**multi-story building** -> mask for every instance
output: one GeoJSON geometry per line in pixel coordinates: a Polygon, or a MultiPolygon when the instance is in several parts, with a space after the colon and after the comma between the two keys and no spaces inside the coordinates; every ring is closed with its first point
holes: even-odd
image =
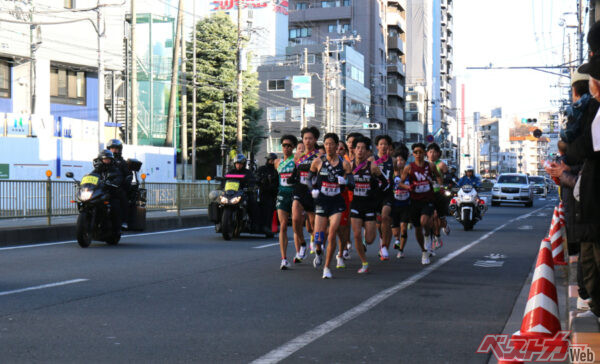
{"type": "Polygon", "coordinates": [[[500,152],[500,135],[499,130],[500,120],[497,118],[483,118],[479,124],[479,144],[480,148],[479,152],[478,169],[482,175],[487,177],[497,175],[499,170],[500,152]]]}
{"type": "Polygon", "coordinates": [[[386,12],[387,34],[387,104],[386,111],[388,130],[388,134],[395,140],[405,140],[405,119],[404,115],[405,103],[405,85],[406,71],[405,54],[406,32],[406,0],[388,0],[386,12]]]}
{"type": "MultiPolygon", "coordinates": [[[[331,50],[332,56],[338,53],[344,43],[350,44],[356,51],[364,56],[364,83],[370,90],[369,118],[372,123],[379,123],[382,131],[386,132],[388,128],[386,114],[387,92],[387,51],[386,44],[387,36],[385,16],[387,9],[387,0],[290,0],[289,5],[289,46],[287,54],[301,54],[301,50],[307,46],[309,53],[320,54],[323,50],[326,41],[329,37],[330,44],[336,44],[340,49],[334,46],[331,50]],[[349,39],[360,37],[360,41],[353,41],[349,39]]],[[[397,30],[403,26],[402,17],[398,15],[397,30]]],[[[401,42],[401,36],[394,36],[394,41],[401,42]]],[[[402,96],[403,91],[396,91],[398,98],[402,96]]],[[[400,1],[397,9],[403,8],[400,1]]],[[[396,87],[401,88],[399,81],[396,87]]],[[[396,113],[391,116],[401,116],[396,113]]]]}
{"type": "Polygon", "coordinates": [[[543,161],[548,160],[548,151],[549,139],[545,137],[537,138],[531,135],[524,136],[511,136],[510,139],[511,147],[510,151],[516,153],[518,162],[517,164],[518,172],[533,175],[544,175],[543,161]]]}

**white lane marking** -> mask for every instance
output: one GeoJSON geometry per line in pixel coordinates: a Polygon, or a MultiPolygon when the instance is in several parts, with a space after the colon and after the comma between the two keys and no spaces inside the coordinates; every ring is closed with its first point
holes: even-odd
{"type": "Polygon", "coordinates": [[[353,308],[305,333],[291,340],[261,357],[251,362],[251,364],[257,364],[276,363],[285,359],[297,351],[359,316],[367,312],[389,297],[414,284],[457,256],[486,239],[512,222],[512,220],[498,227],[465,246],[448,254],[439,260],[423,269],[422,271],[395,285],[382,291],[359,304],[353,308]]]}
{"type": "MultiPolygon", "coordinates": [[[[159,231],[155,232],[134,234],[123,235],[121,239],[140,236],[158,235],[161,234],[182,232],[189,231],[211,228],[215,227],[211,225],[212,226],[204,226],[192,228],[179,229],[173,230],[159,231]]],[[[45,243],[25,245],[5,247],[0,247],[0,251],[21,249],[42,247],[56,245],[62,245],[67,244],[76,243],[76,240],[70,240],[68,241],[57,242],[49,243],[45,243]]]]}
{"type": "Polygon", "coordinates": [[[78,283],[88,281],[88,279],[74,279],[72,280],[64,281],[42,285],[24,288],[15,290],[0,292],[0,296],[4,296],[19,293],[30,291],[43,289],[61,286],[78,283]]]}
{"type": "Polygon", "coordinates": [[[494,267],[502,267],[504,263],[504,261],[492,260],[478,260],[472,265],[479,267],[489,268],[494,267]]]}
{"type": "Polygon", "coordinates": [[[517,228],[519,230],[533,230],[534,228],[533,226],[529,225],[524,225],[517,228]]]}
{"type": "Polygon", "coordinates": [[[278,246],[279,244],[279,242],[275,243],[269,244],[253,247],[255,249],[260,249],[274,246],[278,246]]]}
{"type": "Polygon", "coordinates": [[[499,253],[491,253],[491,254],[484,257],[490,259],[494,260],[501,259],[505,259],[507,256],[503,254],[499,253]]]}

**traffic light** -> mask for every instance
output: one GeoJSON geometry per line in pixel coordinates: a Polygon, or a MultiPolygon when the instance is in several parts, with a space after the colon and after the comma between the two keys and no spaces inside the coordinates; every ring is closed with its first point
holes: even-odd
{"type": "Polygon", "coordinates": [[[535,118],[522,118],[521,121],[522,124],[532,124],[537,123],[537,119],[535,118]]]}
{"type": "Polygon", "coordinates": [[[363,129],[381,129],[381,124],[379,123],[363,123],[363,129]]]}
{"type": "Polygon", "coordinates": [[[472,155],[468,154],[462,154],[463,157],[469,157],[472,155]]]}

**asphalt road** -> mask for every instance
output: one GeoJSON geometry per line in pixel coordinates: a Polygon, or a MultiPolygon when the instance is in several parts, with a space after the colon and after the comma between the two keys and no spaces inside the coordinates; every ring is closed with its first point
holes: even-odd
{"type": "Polygon", "coordinates": [[[279,252],[275,239],[252,237],[226,242],[210,227],[125,237],[117,247],[96,243],[86,250],[71,242],[16,248],[0,248],[0,363],[56,362],[65,363],[145,363],[162,362],[228,363],[267,362],[363,363],[387,362],[426,363],[486,363],[489,356],[474,353],[484,336],[501,332],[532,265],[551,218],[553,202],[537,200],[533,208],[494,206],[472,232],[464,232],[452,218],[452,232],[429,267],[420,265],[420,253],[410,229],[405,259],[379,263],[374,248],[368,250],[372,273],[360,276],[356,272],[360,264],[355,253],[345,270],[333,270],[334,280],[321,280],[321,272],[306,262],[286,271],[279,271],[279,252]]]}

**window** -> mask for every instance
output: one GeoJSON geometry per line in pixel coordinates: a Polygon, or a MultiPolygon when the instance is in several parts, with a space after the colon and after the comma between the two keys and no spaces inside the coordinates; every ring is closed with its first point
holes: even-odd
{"type": "Polygon", "coordinates": [[[304,3],[302,2],[300,3],[296,3],[296,8],[294,9],[299,10],[303,10],[308,8],[308,3],[304,3]]]}
{"type": "Polygon", "coordinates": [[[294,122],[300,122],[302,118],[301,117],[301,107],[299,106],[295,106],[291,108],[291,121],[294,122]]]}
{"type": "Polygon", "coordinates": [[[328,27],[328,32],[331,33],[349,33],[350,27],[350,25],[348,24],[329,24],[328,27]]]}
{"type": "Polygon", "coordinates": [[[312,29],[310,28],[297,28],[295,29],[290,29],[289,32],[289,37],[290,39],[311,37],[312,33],[312,29]]]}
{"type": "Polygon", "coordinates": [[[321,6],[324,8],[329,8],[336,7],[336,1],[321,1],[321,6]]]}
{"type": "Polygon", "coordinates": [[[341,28],[340,32],[343,33],[349,33],[350,27],[350,25],[348,24],[341,24],[341,28]]]}
{"type": "Polygon", "coordinates": [[[285,89],[285,80],[269,80],[268,82],[268,86],[267,90],[270,91],[284,91],[285,89]]]}
{"type": "Polygon", "coordinates": [[[73,71],[62,68],[52,67],[50,71],[50,90],[51,102],[65,104],[86,105],[86,85],[85,72],[79,71],[73,71]]]}
{"type": "Polygon", "coordinates": [[[75,7],[75,1],[77,0],[64,0],[64,8],[69,9],[74,9],[75,7]]]}
{"type": "Polygon", "coordinates": [[[285,120],[285,107],[268,107],[267,110],[267,118],[268,122],[284,122],[285,120]]]}
{"type": "Polygon", "coordinates": [[[343,6],[351,6],[351,0],[343,0],[343,6]]]}
{"type": "Polygon", "coordinates": [[[8,63],[0,62],[0,98],[11,98],[11,69],[8,63]]]}
{"type": "Polygon", "coordinates": [[[361,83],[362,84],[364,84],[364,72],[356,67],[352,66],[350,66],[350,69],[349,74],[350,78],[361,83]]]}
{"type": "Polygon", "coordinates": [[[331,33],[337,32],[337,25],[335,24],[329,24],[328,27],[328,32],[331,33]]]}

